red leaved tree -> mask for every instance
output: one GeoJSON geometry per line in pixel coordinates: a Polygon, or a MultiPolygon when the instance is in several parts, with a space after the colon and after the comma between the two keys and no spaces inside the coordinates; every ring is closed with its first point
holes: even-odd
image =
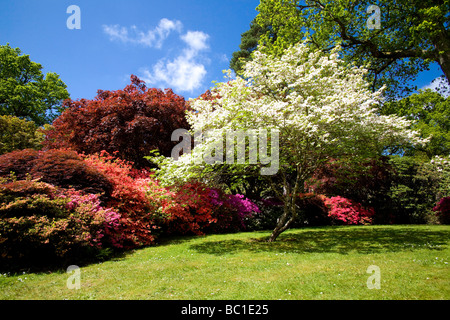
{"type": "Polygon", "coordinates": [[[162,90],[153,88],[147,88],[143,81],[132,75],[130,84],[122,90],[112,91],[105,91],[99,90],[96,97],[92,100],[83,99],[75,101],[69,99],[64,102],[65,111],[54,121],[52,127],[44,131],[46,138],[43,145],[48,149],[57,148],[68,148],[89,154],[93,154],[103,151],[113,154],[124,160],[132,162],[139,168],[148,166],[149,162],[142,157],[149,155],[150,151],[158,149],[161,155],[170,156],[172,148],[179,142],[171,142],[171,135],[174,130],[182,128],[187,130],[189,126],[185,118],[185,112],[188,107],[184,98],[173,93],[171,89],[162,90]]]}

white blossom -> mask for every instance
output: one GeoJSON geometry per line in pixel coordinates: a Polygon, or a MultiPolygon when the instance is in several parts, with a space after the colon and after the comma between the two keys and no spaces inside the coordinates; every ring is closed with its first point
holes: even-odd
{"type": "MultiPolygon", "coordinates": [[[[193,131],[213,129],[263,129],[277,128],[280,133],[280,158],[287,163],[298,163],[305,160],[310,165],[324,156],[342,153],[352,154],[371,151],[379,154],[385,146],[392,144],[423,144],[428,142],[420,138],[418,133],[409,129],[411,122],[402,117],[394,115],[379,115],[376,108],[383,100],[383,88],[373,93],[364,77],[368,70],[356,67],[347,67],[338,57],[338,48],[327,54],[311,50],[306,44],[299,44],[286,50],[283,56],[279,58],[267,55],[259,50],[253,53],[253,59],[244,66],[243,78],[239,77],[226,82],[218,83],[212,91],[214,101],[204,100],[199,98],[189,101],[193,112],[188,114],[188,119],[193,131]]],[[[164,165],[170,167],[168,177],[189,177],[189,168],[196,153],[201,152],[202,147],[193,149],[193,155],[185,155],[176,162],[167,159],[164,165]]]]}

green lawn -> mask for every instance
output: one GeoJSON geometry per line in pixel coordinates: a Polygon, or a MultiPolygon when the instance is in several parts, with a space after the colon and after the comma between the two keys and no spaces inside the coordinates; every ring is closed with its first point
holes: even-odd
{"type": "Polygon", "coordinates": [[[81,267],[80,290],[66,288],[69,275],[64,270],[51,273],[0,275],[0,299],[222,299],[262,299],[266,300],[287,299],[450,299],[450,271],[448,262],[450,257],[450,226],[431,225],[417,226],[369,226],[329,227],[296,229],[283,233],[275,243],[264,242],[271,232],[257,232],[169,239],[156,246],[133,251],[123,257],[109,261],[81,267]],[[368,289],[367,281],[371,274],[367,273],[367,268],[372,265],[378,266],[380,271],[380,289],[368,289]]]}

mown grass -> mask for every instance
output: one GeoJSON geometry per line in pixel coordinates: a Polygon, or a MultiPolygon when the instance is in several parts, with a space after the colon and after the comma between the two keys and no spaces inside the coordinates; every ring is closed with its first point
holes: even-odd
{"type": "Polygon", "coordinates": [[[224,299],[265,300],[290,299],[450,299],[449,255],[450,251],[450,226],[365,226],[308,228],[290,230],[282,234],[275,243],[266,243],[270,231],[167,239],[157,246],[136,250],[122,257],[105,262],[81,267],[81,289],[67,289],[67,280],[70,275],[63,270],[50,273],[3,274],[0,278],[0,299],[182,299],[189,300],[224,299]],[[372,275],[366,272],[370,264],[380,267],[381,289],[367,289],[367,279],[372,275]]]}

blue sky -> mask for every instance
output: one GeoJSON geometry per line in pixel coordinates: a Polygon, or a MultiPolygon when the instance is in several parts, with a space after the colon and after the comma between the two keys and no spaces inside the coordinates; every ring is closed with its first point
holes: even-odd
{"type": "Polygon", "coordinates": [[[42,64],[45,72],[56,72],[67,85],[72,99],[85,98],[94,98],[98,89],[109,90],[121,89],[130,82],[129,75],[134,74],[146,81],[148,86],[164,88],[169,87],[176,93],[187,97],[196,97],[211,87],[213,80],[220,81],[224,80],[222,70],[229,68],[229,60],[240,44],[241,34],[249,29],[250,22],[257,14],[255,9],[260,0],[161,0],[138,1],[134,0],[69,0],[1,0],[0,11],[0,44],[10,43],[11,47],[18,47],[34,61],[42,64]],[[67,20],[72,15],[65,12],[70,5],[77,5],[80,9],[81,29],[67,29],[67,20]]]}
{"type": "MultiPolygon", "coordinates": [[[[11,47],[18,47],[34,61],[42,64],[45,72],[56,72],[67,85],[72,99],[86,98],[91,99],[95,96],[98,89],[107,90],[121,89],[130,83],[129,75],[134,74],[146,81],[148,87],[172,88],[174,92],[187,98],[194,98],[213,86],[212,81],[224,81],[222,70],[229,69],[229,61],[234,51],[238,50],[242,33],[249,29],[250,22],[257,14],[256,8],[260,0],[126,0],[39,0],[0,0],[0,44],[10,43],[11,47]],[[81,29],[68,29],[67,21],[71,14],[66,12],[69,5],[77,5],[80,9],[81,29]]],[[[415,84],[420,88],[428,85],[443,72],[434,64],[429,71],[421,74],[415,84]]]]}

